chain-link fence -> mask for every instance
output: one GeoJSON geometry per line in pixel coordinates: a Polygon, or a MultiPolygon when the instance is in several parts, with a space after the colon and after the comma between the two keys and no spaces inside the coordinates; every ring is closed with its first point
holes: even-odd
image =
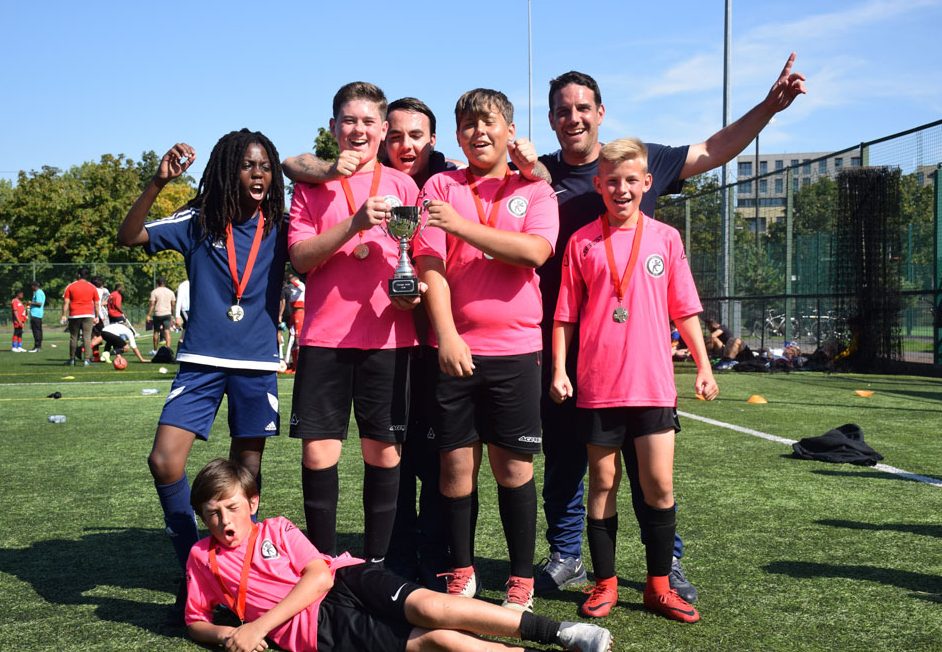
{"type": "Polygon", "coordinates": [[[859,281],[857,287],[848,287],[846,250],[855,238],[870,238],[868,246],[880,245],[883,257],[883,273],[897,276],[888,286],[899,300],[895,318],[900,360],[939,364],[939,242],[939,207],[942,203],[942,120],[834,153],[759,154],[739,156],[737,183],[722,188],[712,180],[701,180],[695,194],[667,199],[658,208],[657,218],[675,226],[684,237],[691,266],[706,309],[737,332],[751,347],[780,348],[787,341],[799,341],[803,350],[846,345],[854,336],[851,327],[857,316],[847,313],[847,297],[861,292],[868,281],[859,281]],[[862,216],[840,215],[839,182],[873,167],[886,170],[893,206],[880,237],[850,233],[847,228],[862,216]]]}

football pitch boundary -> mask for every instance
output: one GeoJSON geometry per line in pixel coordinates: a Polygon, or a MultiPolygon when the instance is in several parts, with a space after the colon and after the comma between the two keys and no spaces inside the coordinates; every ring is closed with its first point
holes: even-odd
{"type": "MultiPolygon", "coordinates": [[[[718,427],[781,444],[790,446],[797,441],[787,438],[684,411],[677,410],[680,416],[718,427]]],[[[942,479],[936,478],[915,473],[885,464],[879,463],[870,468],[906,479],[926,484],[942,490],[942,479]]],[[[108,381],[80,381],[75,384],[88,385],[98,385],[128,383],[156,383],[167,382],[172,379],[145,379],[124,378],[108,381]]],[[[41,401],[49,399],[40,397],[0,398],[0,402],[15,401],[41,401]]],[[[30,384],[35,386],[50,385],[61,385],[61,381],[44,381],[30,384]]],[[[97,397],[61,397],[67,400],[97,400],[97,397]]],[[[22,383],[0,383],[0,387],[21,387],[22,383]]],[[[135,398],[145,398],[153,400],[153,396],[135,396],[135,398]]]]}
{"type": "MultiPolygon", "coordinates": [[[[756,430],[678,410],[678,415],[711,425],[731,430],[770,441],[791,446],[798,441],[756,430]]],[[[928,484],[937,488],[942,488],[942,480],[935,478],[914,473],[885,464],[877,463],[873,468],[877,470],[895,475],[906,479],[928,484]]]]}

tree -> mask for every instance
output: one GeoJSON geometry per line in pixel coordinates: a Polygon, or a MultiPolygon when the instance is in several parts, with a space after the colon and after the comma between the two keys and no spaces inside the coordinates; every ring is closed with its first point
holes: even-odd
{"type": "Polygon", "coordinates": [[[838,199],[836,181],[829,177],[821,177],[813,183],[803,187],[794,195],[794,234],[799,235],[833,232],[836,221],[838,199]]]}
{"type": "Polygon", "coordinates": [[[719,280],[722,267],[723,244],[721,198],[719,181],[714,174],[707,173],[687,179],[679,196],[659,198],[656,215],[658,220],[673,225],[684,237],[686,228],[686,204],[690,205],[690,247],[687,253],[695,280],[701,296],[714,296],[718,294],[720,286],[719,280]]]}
{"type": "Polygon", "coordinates": [[[319,127],[317,135],[314,142],[314,152],[317,157],[323,160],[335,161],[339,155],[339,147],[332,133],[323,127],[319,127]]]}
{"type": "Polygon", "coordinates": [[[6,218],[8,214],[7,209],[8,204],[12,200],[13,190],[12,182],[3,178],[0,182],[0,261],[12,260],[12,256],[10,234],[11,226],[6,218]]]}
{"type": "MultiPolygon", "coordinates": [[[[168,252],[149,258],[141,248],[117,247],[116,233],[128,210],[140,193],[144,177],[149,182],[157,161],[156,154],[145,152],[140,163],[120,155],[104,154],[98,162],[86,162],[65,172],[47,165],[38,171],[20,171],[15,188],[0,184],[0,262],[23,263],[49,268],[51,263],[65,264],[78,263],[89,265],[94,273],[126,283],[131,298],[144,286],[150,285],[150,277],[157,272],[166,275],[171,283],[182,279],[184,273],[179,254],[168,252]],[[122,267],[116,263],[146,262],[146,266],[122,267]]],[[[156,218],[168,215],[194,195],[189,178],[167,185],[151,213],[156,218]]],[[[56,296],[70,279],[74,270],[58,267],[43,279],[50,296],[56,296]]]]}

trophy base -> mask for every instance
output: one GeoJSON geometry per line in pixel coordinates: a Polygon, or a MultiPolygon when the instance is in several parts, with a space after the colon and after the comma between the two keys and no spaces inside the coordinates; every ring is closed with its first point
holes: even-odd
{"type": "Polygon", "coordinates": [[[388,293],[390,297],[414,297],[419,296],[418,277],[405,277],[403,278],[393,278],[388,280],[388,293]]]}

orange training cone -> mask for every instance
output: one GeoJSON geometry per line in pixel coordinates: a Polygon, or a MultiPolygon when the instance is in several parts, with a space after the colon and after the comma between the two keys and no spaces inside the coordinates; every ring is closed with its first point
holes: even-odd
{"type": "Polygon", "coordinates": [[[754,404],[766,404],[769,402],[765,398],[758,394],[754,394],[747,399],[747,403],[754,404]]]}

